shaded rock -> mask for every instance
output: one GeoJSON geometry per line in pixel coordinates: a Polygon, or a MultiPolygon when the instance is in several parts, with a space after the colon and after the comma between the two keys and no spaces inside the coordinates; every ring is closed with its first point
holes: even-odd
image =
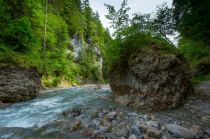
{"type": "Polygon", "coordinates": [[[151,110],[162,110],[175,108],[183,103],[188,92],[189,92],[190,86],[189,77],[190,79],[190,70],[188,65],[185,61],[174,54],[166,54],[160,51],[156,50],[145,49],[141,49],[131,54],[123,58],[113,66],[110,75],[110,85],[112,90],[114,94],[114,100],[119,103],[123,105],[133,106],[140,109],[151,110]]]}
{"type": "Polygon", "coordinates": [[[76,120],[72,125],[69,131],[72,132],[73,131],[77,131],[81,129],[82,127],[82,122],[80,120],[76,120]]]}
{"type": "Polygon", "coordinates": [[[210,130],[206,130],[206,134],[210,137],[210,130]]]}
{"type": "Polygon", "coordinates": [[[81,115],[81,108],[74,108],[71,112],[71,113],[73,117],[77,117],[77,116],[81,115]]]}
{"type": "Polygon", "coordinates": [[[82,114],[81,109],[82,108],[74,108],[71,110],[67,110],[63,112],[62,113],[63,116],[68,117],[76,117],[81,115],[82,114]]]}
{"type": "Polygon", "coordinates": [[[167,130],[176,137],[182,138],[191,139],[195,138],[197,135],[198,134],[194,131],[178,125],[174,124],[170,124],[166,126],[167,130]]]}
{"type": "Polygon", "coordinates": [[[154,138],[159,139],[161,136],[161,132],[156,129],[154,129],[148,128],[147,132],[146,133],[148,136],[154,138]]]}
{"type": "Polygon", "coordinates": [[[0,101],[2,101],[4,103],[13,103],[28,100],[35,98],[38,95],[41,84],[40,77],[38,71],[35,69],[14,68],[9,68],[3,67],[5,68],[0,68],[0,101]]]}
{"type": "Polygon", "coordinates": [[[141,132],[139,128],[134,126],[134,127],[131,128],[132,134],[139,136],[141,135],[141,132]]]}
{"type": "Polygon", "coordinates": [[[131,98],[130,100],[129,95],[125,95],[123,96],[119,96],[115,98],[115,100],[116,102],[121,104],[125,106],[129,105],[131,101],[131,98]]]}
{"type": "Polygon", "coordinates": [[[85,137],[89,137],[93,135],[94,135],[94,131],[92,129],[88,128],[87,128],[82,131],[82,135],[85,137]]]}

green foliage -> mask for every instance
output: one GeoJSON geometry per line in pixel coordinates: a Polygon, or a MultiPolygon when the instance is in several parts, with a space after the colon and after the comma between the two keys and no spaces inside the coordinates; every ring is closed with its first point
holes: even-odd
{"type": "Polygon", "coordinates": [[[156,13],[156,17],[153,22],[154,22],[154,27],[157,33],[164,37],[166,39],[167,39],[167,35],[173,35],[174,33],[175,23],[174,25],[173,14],[172,9],[170,9],[167,5],[167,3],[163,3],[162,5],[158,6],[157,12],[156,13]]]}
{"type": "Polygon", "coordinates": [[[118,61],[123,58],[127,57],[132,53],[141,48],[147,49],[151,46],[154,45],[160,47],[159,49],[164,53],[177,53],[177,51],[175,47],[169,43],[168,42],[168,41],[159,37],[154,37],[150,34],[146,34],[143,32],[139,32],[132,34],[122,40],[115,40],[112,44],[111,46],[106,49],[106,55],[105,59],[109,69],[118,61]]]}
{"type": "Polygon", "coordinates": [[[93,12],[87,0],[84,8],[80,0],[55,0],[51,1],[35,0],[0,0],[0,66],[11,66],[36,67],[43,75],[43,81],[45,85],[49,87],[56,86],[64,79],[73,83],[77,83],[78,77],[96,81],[102,81],[102,74],[96,61],[96,54],[93,52],[96,47],[102,51],[110,38],[101,24],[98,14],[93,12]],[[75,38],[76,36],[83,42],[85,47],[88,42],[88,48],[84,50],[84,54],[78,64],[76,63],[70,49],[68,48],[71,42],[71,38],[75,38]],[[46,47],[43,46],[44,30],[46,25],[46,47]],[[48,24],[44,24],[46,20],[48,24]],[[48,6],[47,12],[45,11],[48,6]]]}
{"type": "Polygon", "coordinates": [[[180,31],[182,37],[186,37],[192,40],[196,41],[201,42],[201,41],[207,45],[209,45],[210,39],[210,25],[209,27],[210,19],[210,1],[208,0],[199,0],[201,1],[193,0],[174,0],[173,2],[174,8],[175,6],[174,13],[175,19],[177,26],[178,31],[180,31]]]}
{"type": "Polygon", "coordinates": [[[61,78],[59,77],[43,76],[42,78],[42,82],[45,87],[54,87],[58,86],[61,81],[61,78]]]}
{"type": "Polygon", "coordinates": [[[188,39],[183,39],[180,41],[179,48],[180,52],[183,53],[184,57],[190,62],[193,67],[195,67],[201,60],[206,58],[206,57],[210,55],[210,50],[208,48],[204,47],[202,43],[188,39]]]}
{"type": "MultiPolygon", "coordinates": [[[[180,33],[181,41],[180,39],[179,46],[179,50],[190,63],[192,67],[196,70],[200,70],[199,69],[198,65],[210,57],[210,50],[209,46],[210,40],[210,17],[210,1],[208,0],[203,0],[199,1],[195,0],[174,0],[173,3],[174,6],[173,13],[174,20],[176,24],[176,28],[180,33]]],[[[209,76],[207,72],[207,75],[198,75],[194,80],[196,81],[205,80],[209,80],[209,76]]]]}
{"type": "Polygon", "coordinates": [[[121,38],[120,33],[122,29],[128,26],[129,20],[129,16],[128,12],[130,9],[130,8],[126,6],[128,5],[127,2],[129,0],[123,0],[123,1],[119,10],[116,11],[114,7],[114,6],[109,5],[105,4],[106,8],[107,7],[109,13],[110,14],[106,15],[106,18],[110,20],[111,27],[116,30],[115,31],[114,36],[118,37],[116,38],[121,38]]]}
{"type": "Polygon", "coordinates": [[[81,59],[79,64],[81,69],[81,74],[84,79],[89,79],[93,81],[102,81],[102,77],[101,72],[97,64],[96,63],[96,56],[91,48],[84,48],[81,55],[81,59]]]}
{"type": "Polygon", "coordinates": [[[165,4],[159,7],[156,14],[156,17],[153,17],[149,14],[134,14],[134,15],[129,25],[128,22],[130,20],[128,15],[127,14],[129,7],[127,7],[127,1],[125,0],[122,5],[119,11],[116,11],[114,7],[109,5],[106,5],[109,12],[109,13],[106,17],[110,20],[111,20],[112,27],[115,29],[115,33],[117,33],[117,36],[115,40],[111,42],[111,45],[106,48],[105,49],[105,61],[109,71],[113,65],[118,61],[123,59],[127,57],[132,53],[140,48],[142,48],[146,49],[151,46],[156,46],[160,47],[162,53],[178,53],[176,49],[173,44],[167,37],[167,35],[172,35],[174,30],[173,23],[172,25],[171,10],[165,4]],[[122,11],[122,14],[118,14],[121,13],[122,11]]]}

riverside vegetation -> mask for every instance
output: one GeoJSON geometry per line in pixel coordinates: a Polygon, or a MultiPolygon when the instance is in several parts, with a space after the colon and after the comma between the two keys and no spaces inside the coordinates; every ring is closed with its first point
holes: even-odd
{"type": "Polygon", "coordinates": [[[128,0],[124,0],[118,10],[112,5],[105,4],[108,11],[106,17],[114,31],[112,38],[108,30],[103,27],[98,12],[93,12],[88,0],[0,0],[0,119],[0,138],[68,138],[79,139],[83,138],[104,139],[166,139],[183,138],[210,139],[209,97],[210,93],[210,37],[210,0],[174,0],[171,8],[165,3],[157,7],[157,11],[152,14],[135,13],[131,18],[129,13],[128,0]],[[39,89],[45,87],[58,87],[61,86],[75,86],[70,89],[39,95],[39,89]],[[74,88],[78,84],[91,84],[110,83],[110,88],[106,86],[74,88]],[[177,44],[170,38],[178,36],[177,44]],[[21,102],[11,105],[5,103],[21,102]]]}
{"type": "Polygon", "coordinates": [[[94,13],[89,4],[89,0],[64,0],[60,1],[56,0],[45,1],[41,0],[35,1],[30,0],[18,1],[7,1],[1,0],[0,3],[1,8],[0,13],[1,20],[0,21],[1,26],[0,39],[0,60],[1,66],[17,67],[16,66],[29,68],[33,67],[37,68],[42,77],[42,83],[46,86],[57,86],[63,80],[73,83],[80,83],[84,81],[100,82],[107,81],[109,71],[114,63],[127,52],[131,53],[140,47],[149,47],[155,45],[167,46],[163,49],[174,49],[178,55],[184,56],[190,64],[195,74],[194,81],[205,80],[209,80],[209,20],[208,16],[209,10],[209,2],[205,0],[199,3],[195,1],[186,1],[173,0],[173,8],[168,8],[166,3],[158,7],[155,15],[136,13],[131,19],[127,13],[130,8],[126,6],[126,0],[122,3],[121,8],[117,11],[112,5],[106,5],[109,13],[106,17],[111,21],[111,27],[115,30],[114,34],[115,38],[114,41],[110,36],[109,31],[103,27],[100,21],[98,12],[94,13]],[[178,32],[180,33],[178,46],[174,47],[173,43],[168,38],[178,32]],[[127,44],[124,44],[125,40],[127,44]],[[130,37],[132,35],[135,37],[130,37]]]}

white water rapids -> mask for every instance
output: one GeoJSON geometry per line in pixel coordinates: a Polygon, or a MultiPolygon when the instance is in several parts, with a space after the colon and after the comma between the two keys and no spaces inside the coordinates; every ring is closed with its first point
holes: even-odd
{"type": "Polygon", "coordinates": [[[85,106],[96,107],[104,104],[107,102],[101,102],[97,100],[99,100],[103,101],[103,97],[110,95],[110,90],[107,86],[107,88],[100,89],[84,88],[73,88],[65,90],[52,92],[53,93],[48,93],[41,96],[36,99],[29,101],[13,104],[10,106],[4,108],[0,108],[0,127],[32,127],[37,126],[39,127],[48,123],[61,117],[63,111],[71,109],[77,107],[87,107],[85,106]]]}

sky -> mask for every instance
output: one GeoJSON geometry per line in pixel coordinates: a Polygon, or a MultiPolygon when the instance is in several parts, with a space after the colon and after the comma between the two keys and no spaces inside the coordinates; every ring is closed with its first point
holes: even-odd
{"type": "MultiPolygon", "coordinates": [[[[156,11],[156,7],[159,5],[160,5],[165,2],[167,2],[167,3],[170,7],[172,3],[172,0],[128,0],[128,5],[131,9],[130,8],[129,14],[132,15],[133,13],[137,13],[139,12],[143,14],[147,13],[151,13],[156,11]]],[[[112,33],[112,29],[110,29],[109,21],[105,16],[108,12],[105,6],[104,5],[105,3],[108,4],[115,6],[117,10],[118,10],[123,0],[89,0],[91,6],[94,12],[98,11],[100,16],[100,18],[104,27],[109,28],[111,31],[112,33]]]]}

